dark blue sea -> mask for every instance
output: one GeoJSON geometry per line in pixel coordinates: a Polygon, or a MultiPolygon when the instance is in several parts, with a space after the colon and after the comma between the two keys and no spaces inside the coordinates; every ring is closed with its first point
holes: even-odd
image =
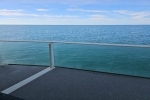
{"type": "MultiPolygon", "coordinates": [[[[74,42],[80,42],[101,43],[119,44],[142,45],[150,45],[150,25],[0,25],[0,40],[30,40],[51,41],[74,42]]],[[[89,70],[104,72],[108,72],[113,73],[130,75],[146,77],[150,77],[150,48],[132,47],[108,46],[87,45],[55,43],[54,45],[54,50],[55,66],[57,66],[73,68],[89,70]]],[[[24,42],[0,42],[0,55],[3,61],[3,64],[22,64],[43,65],[49,65],[49,50],[48,43],[30,43],[24,42]]]]}

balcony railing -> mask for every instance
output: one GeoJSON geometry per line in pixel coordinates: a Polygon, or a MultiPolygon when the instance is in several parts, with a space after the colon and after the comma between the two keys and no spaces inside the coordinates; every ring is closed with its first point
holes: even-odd
{"type": "Polygon", "coordinates": [[[113,73],[129,75],[145,77],[149,77],[150,79],[150,46],[148,45],[138,45],[118,44],[96,43],[89,43],[73,42],[69,42],[47,41],[34,41],[36,40],[30,41],[16,41],[0,40],[0,52],[3,59],[4,63],[13,64],[33,64],[44,65],[44,64],[48,65],[48,62],[50,67],[58,66],[65,67],[81,69],[88,70],[96,71],[113,73]]]}

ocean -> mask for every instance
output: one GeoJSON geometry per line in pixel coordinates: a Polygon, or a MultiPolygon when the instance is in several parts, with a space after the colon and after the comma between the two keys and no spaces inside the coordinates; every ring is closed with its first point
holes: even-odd
{"type": "MultiPolygon", "coordinates": [[[[0,25],[0,40],[30,40],[51,41],[74,42],[79,42],[100,43],[120,44],[141,45],[150,45],[150,25],[0,25]]],[[[129,75],[146,77],[150,77],[150,48],[131,47],[109,46],[86,45],[76,44],[68,44],[54,43],[54,50],[55,66],[59,66],[64,67],[81,69],[113,73],[129,75]]],[[[21,64],[42,65],[49,65],[49,48],[47,43],[20,43],[0,42],[0,54],[4,64],[21,64]]]]}

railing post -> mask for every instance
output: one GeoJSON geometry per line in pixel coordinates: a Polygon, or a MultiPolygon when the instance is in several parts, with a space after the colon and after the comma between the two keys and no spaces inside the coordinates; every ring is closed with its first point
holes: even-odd
{"type": "Polygon", "coordinates": [[[50,67],[53,68],[54,66],[54,58],[53,47],[53,43],[49,43],[49,53],[50,63],[50,67]]]}
{"type": "Polygon", "coordinates": [[[0,53],[0,66],[1,66],[3,61],[0,53]]]}

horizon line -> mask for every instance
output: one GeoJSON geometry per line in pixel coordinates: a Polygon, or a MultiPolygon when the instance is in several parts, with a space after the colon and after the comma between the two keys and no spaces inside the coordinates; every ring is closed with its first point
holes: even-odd
{"type": "MultiPolygon", "coordinates": [[[[67,25],[65,26],[70,25],[74,26],[73,25],[75,26],[76,25],[99,25],[97,24],[0,24],[1,25],[67,25]]],[[[150,24],[98,24],[101,25],[150,25],[150,24]]]]}

